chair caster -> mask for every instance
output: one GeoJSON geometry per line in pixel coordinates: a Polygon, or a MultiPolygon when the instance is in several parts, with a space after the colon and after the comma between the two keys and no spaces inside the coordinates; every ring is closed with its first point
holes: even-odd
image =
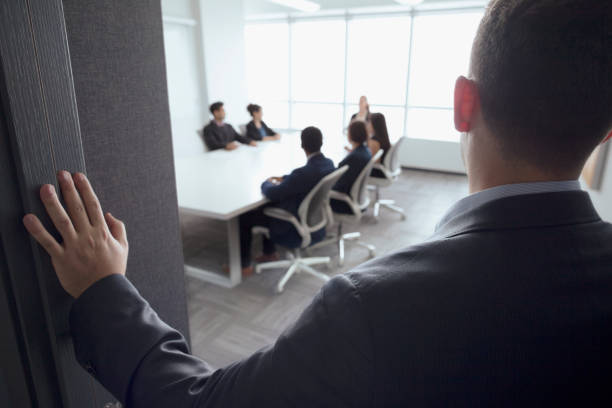
{"type": "Polygon", "coordinates": [[[400,219],[401,221],[405,221],[407,217],[406,216],[405,214],[401,214],[400,219]]]}
{"type": "Polygon", "coordinates": [[[369,258],[374,258],[376,256],[375,251],[376,250],[369,250],[369,258]]]}
{"type": "Polygon", "coordinates": [[[277,295],[282,293],[284,289],[284,287],[279,285],[276,285],[274,289],[274,293],[277,294],[277,295]]]}

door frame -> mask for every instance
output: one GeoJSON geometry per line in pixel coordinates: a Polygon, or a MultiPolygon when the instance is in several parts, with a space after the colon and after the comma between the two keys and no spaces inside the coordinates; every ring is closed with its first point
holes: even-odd
{"type": "MultiPolygon", "coordinates": [[[[38,195],[40,185],[49,183],[57,186],[56,173],[63,169],[73,172],[86,172],[62,0],[0,1],[0,114],[6,121],[0,124],[0,190],[3,194],[0,216],[0,272],[8,302],[0,305],[12,319],[7,327],[13,330],[14,346],[19,352],[20,359],[12,359],[11,378],[7,383],[8,392],[15,401],[27,401],[29,406],[59,407],[100,407],[115,399],[81,367],[75,359],[68,321],[72,299],[60,286],[47,253],[25,233],[20,217],[29,212],[36,214],[47,228],[54,231],[38,195]]],[[[9,351],[0,350],[5,361],[9,351]]]]}

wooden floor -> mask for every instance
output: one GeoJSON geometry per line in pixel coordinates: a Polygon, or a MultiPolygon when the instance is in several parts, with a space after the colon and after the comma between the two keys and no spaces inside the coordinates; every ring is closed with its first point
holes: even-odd
{"type": "MultiPolygon", "coordinates": [[[[209,362],[214,367],[221,367],[247,356],[259,349],[272,343],[287,326],[294,322],[322,285],[321,281],[305,274],[294,276],[287,284],[283,293],[279,295],[274,293],[275,285],[285,270],[271,270],[251,277],[234,289],[225,289],[187,277],[188,306],[193,353],[209,362]]],[[[370,214],[365,216],[360,225],[347,226],[346,231],[361,230],[363,241],[375,245],[378,257],[421,241],[431,235],[438,220],[453,203],[467,194],[467,180],[465,176],[413,170],[404,170],[399,180],[392,186],[382,190],[382,197],[393,199],[406,210],[407,219],[402,222],[397,214],[382,209],[377,223],[370,214]]],[[[200,262],[216,268],[226,263],[225,228],[224,223],[181,214],[185,259],[199,258],[200,262]]],[[[345,265],[341,268],[334,267],[337,253],[334,246],[318,249],[312,255],[333,256],[333,268],[320,267],[321,271],[333,275],[347,271],[368,259],[367,249],[348,244],[345,265]]],[[[258,239],[253,252],[260,251],[258,239]]]]}

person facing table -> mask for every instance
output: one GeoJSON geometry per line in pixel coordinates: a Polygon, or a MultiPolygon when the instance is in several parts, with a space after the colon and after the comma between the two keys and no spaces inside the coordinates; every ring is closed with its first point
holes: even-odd
{"type": "Polygon", "coordinates": [[[262,120],[263,112],[261,106],[256,104],[248,104],[247,110],[253,119],[247,124],[246,128],[247,130],[246,135],[249,139],[257,141],[267,141],[278,140],[280,139],[280,135],[266,125],[266,123],[262,120]]]}
{"type": "Polygon", "coordinates": [[[221,149],[230,150],[234,150],[239,147],[239,143],[254,146],[258,144],[253,140],[241,135],[229,124],[224,122],[226,115],[223,102],[214,102],[210,107],[210,111],[213,117],[209,124],[204,127],[203,132],[204,141],[207,147],[211,151],[221,149]]]}
{"type": "MultiPolygon", "coordinates": [[[[322,132],[317,127],[306,127],[301,134],[301,146],[307,158],[306,165],[295,169],[288,175],[281,177],[271,177],[262,184],[261,189],[263,195],[271,201],[271,206],[284,209],[297,217],[300,204],[306,196],[321,179],[335,170],[333,162],[321,153],[322,139],[322,132]]],[[[252,272],[251,259],[252,227],[257,226],[262,226],[270,229],[270,238],[263,236],[263,255],[257,258],[256,262],[266,262],[279,259],[273,242],[278,242],[290,246],[299,246],[301,239],[300,235],[290,223],[266,216],[263,211],[264,207],[240,215],[240,231],[242,271],[244,275],[248,275],[252,272]]],[[[325,236],[325,228],[312,233],[312,239],[314,243],[325,236]]]]}

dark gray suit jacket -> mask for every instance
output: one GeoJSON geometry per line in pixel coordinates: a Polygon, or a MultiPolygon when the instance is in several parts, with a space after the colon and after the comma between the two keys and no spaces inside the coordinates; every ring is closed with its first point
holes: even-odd
{"type": "Polygon", "coordinates": [[[272,346],[228,367],[213,372],[203,361],[189,355],[183,336],[162,322],[125,277],[111,276],[96,283],[75,302],[70,319],[78,360],[128,407],[302,407],[391,406],[438,407],[461,406],[612,406],[612,226],[600,220],[585,192],[567,192],[517,196],[496,200],[450,219],[431,240],[373,261],[328,282],[299,319],[272,346]]]}

